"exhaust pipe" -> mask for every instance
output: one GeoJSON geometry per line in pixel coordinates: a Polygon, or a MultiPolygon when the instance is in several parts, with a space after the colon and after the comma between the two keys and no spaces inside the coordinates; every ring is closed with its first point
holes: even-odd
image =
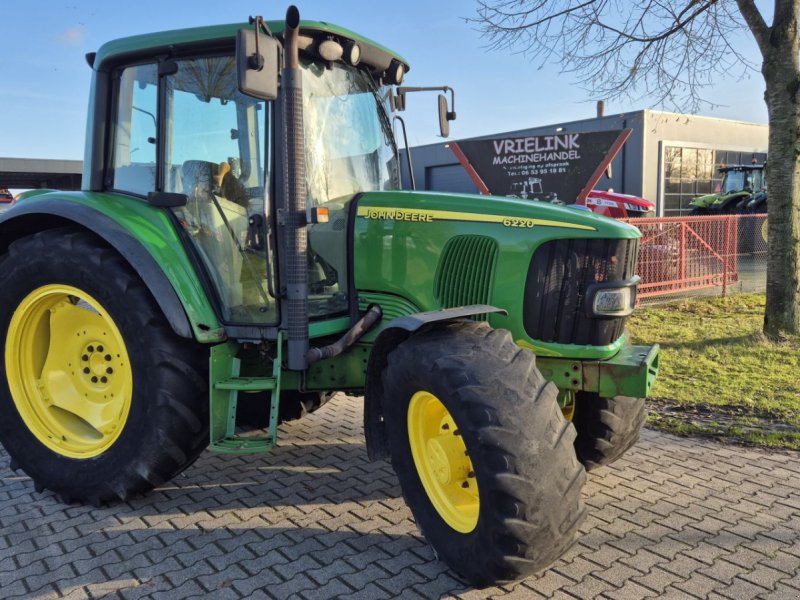
{"type": "Polygon", "coordinates": [[[308,368],[307,356],[309,347],[308,328],[308,291],[305,164],[301,72],[299,66],[299,48],[298,44],[300,16],[297,7],[293,5],[287,9],[284,33],[284,66],[282,74],[283,169],[286,215],[284,227],[287,311],[287,369],[302,371],[308,368]]]}
{"type": "Polygon", "coordinates": [[[371,304],[368,308],[364,316],[356,322],[350,330],[335,343],[322,347],[314,347],[309,349],[308,356],[308,363],[312,364],[320,360],[336,357],[354,345],[362,336],[373,328],[383,316],[381,307],[377,304],[371,304]]]}

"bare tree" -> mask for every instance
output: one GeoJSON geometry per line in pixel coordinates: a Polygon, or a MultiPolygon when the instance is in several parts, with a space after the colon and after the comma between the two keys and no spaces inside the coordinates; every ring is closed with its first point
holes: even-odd
{"type": "Polygon", "coordinates": [[[773,338],[800,334],[800,37],[798,27],[800,0],[774,0],[772,23],[768,24],[754,0],[478,0],[477,17],[470,19],[485,34],[492,48],[520,52],[540,63],[554,61],[597,98],[639,97],[680,110],[696,111],[706,100],[702,92],[720,75],[727,75],[733,70],[760,69],[766,85],[765,99],[769,116],[769,167],[767,175],[769,190],[769,242],[764,333],[773,338]],[[740,32],[750,31],[761,53],[760,62],[744,55],[735,43],[740,32]]]}

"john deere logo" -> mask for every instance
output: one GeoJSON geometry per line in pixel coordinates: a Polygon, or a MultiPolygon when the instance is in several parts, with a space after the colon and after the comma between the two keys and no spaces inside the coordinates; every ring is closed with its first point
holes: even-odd
{"type": "Polygon", "coordinates": [[[394,209],[386,209],[368,208],[363,216],[369,219],[391,220],[402,221],[427,222],[433,222],[434,218],[432,214],[416,210],[394,209]]]}

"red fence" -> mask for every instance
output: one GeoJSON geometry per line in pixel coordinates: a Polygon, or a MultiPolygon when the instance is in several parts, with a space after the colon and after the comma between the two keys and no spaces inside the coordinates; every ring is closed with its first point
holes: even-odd
{"type": "Polygon", "coordinates": [[[638,294],[639,300],[670,295],[693,295],[701,291],[716,288],[724,295],[731,290],[757,289],[763,277],[766,253],[766,214],[745,215],[631,219],[626,221],[639,228],[643,234],[638,265],[638,274],[641,278],[638,294]]]}

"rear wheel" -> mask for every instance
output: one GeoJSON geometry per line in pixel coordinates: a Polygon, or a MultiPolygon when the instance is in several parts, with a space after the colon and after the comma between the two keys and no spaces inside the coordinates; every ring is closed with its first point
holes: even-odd
{"type": "Polygon", "coordinates": [[[0,346],[4,352],[0,390],[0,438],[15,466],[21,467],[33,480],[37,490],[48,488],[67,500],[85,500],[98,503],[146,491],[176,475],[195,460],[207,443],[207,404],[205,359],[198,345],[175,336],[141,279],[120,256],[90,234],[69,229],[47,231],[15,241],[0,261],[4,281],[0,293],[0,346]]]}
{"type": "Polygon", "coordinates": [[[588,471],[613,463],[638,441],[641,429],[646,419],[647,411],[644,398],[617,396],[610,398],[602,398],[597,393],[577,392],[573,423],[578,433],[575,446],[578,459],[588,471]]]}
{"type": "Polygon", "coordinates": [[[391,353],[382,378],[384,411],[392,460],[406,500],[420,528],[439,556],[455,571],[476,586],[517,579],[547,567],[570,546],[586,509],[579,494],[586,477],[573,452],[574,428],[564,418],[556,400],[557,388],[543,379],[530,352],[518,348],[507,331],[493,330],[485,323],[461,322],[442,325],[410,337],[391,353]]]}

